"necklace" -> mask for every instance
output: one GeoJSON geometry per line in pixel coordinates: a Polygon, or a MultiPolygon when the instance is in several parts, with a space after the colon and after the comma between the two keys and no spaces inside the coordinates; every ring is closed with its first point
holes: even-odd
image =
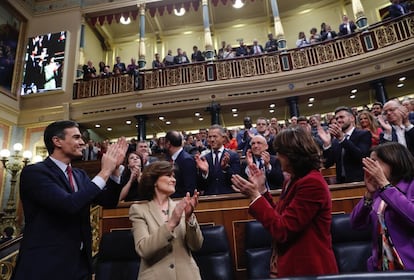
{"type": "Polygon", "coordinates": [[[169,209],[163,210],[165,209],[161,209],[161,211],[164,215],[168,216],[169,212],[169,209]]]}

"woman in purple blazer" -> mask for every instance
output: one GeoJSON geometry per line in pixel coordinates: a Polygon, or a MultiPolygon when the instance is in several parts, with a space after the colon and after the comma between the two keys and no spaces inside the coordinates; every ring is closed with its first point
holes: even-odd
{"type": "Polygon", "coordinates": [[[357,229],[362,229],[367,227],[371,227],[373,240],[372,256],[368,259],[367,263],[369,271],[405,270],[414,270],[414,158],[406,147],[396,142],[389,142],[380,145],[373,148],[370,157],[363,160],[365,175],[364,179],[367,190],[363,198],[352,211],[351,220],[352,226],[357,229]]]}

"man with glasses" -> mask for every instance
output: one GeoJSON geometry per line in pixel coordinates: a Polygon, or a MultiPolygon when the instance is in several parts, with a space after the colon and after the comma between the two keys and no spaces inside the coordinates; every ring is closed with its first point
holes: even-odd
{"type": "Polygon", "coordinates": [[[383,115],[378,117],[378,120],[383,129],[383,133],[380,137],[380,143],[388,142],[393,141],[397,142],[407,147],[414,156],[414,133],[413,124],[411,124],[408,118],[408,112],[407,108],[400,104],[398,100],[393,99],[384,104],[383,111],[383,115]]]}

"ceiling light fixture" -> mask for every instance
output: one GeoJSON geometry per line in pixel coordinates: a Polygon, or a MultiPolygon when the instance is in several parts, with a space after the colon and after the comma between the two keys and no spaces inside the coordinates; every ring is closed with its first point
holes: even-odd
{"type": "Polygon", "coordinates": [[[233,6],[234,8],[239,9],[243,7],[244,6],[244,2],[241,0],[235,0],[233,6]]]}
{"type": "Polygon", "coordinates": [[[312,107],[313,105],[313,103],[308,103],[308,107],[312,107]]]}
{"type": "Polygon", "coordinates": [[[100,128],[102,126],[99,124],[95,124],[95,128],[100,128]]]}
{"type": "Polygon", "coordinates": [[[165,123],[166,125],[170,125],[171,123],[171,121],[166,121],[165,123]]]}
{"type": "Polygon", "coordinates": [[[357,93],[358,90],[356,89],[352,89],[351,92],[353,94],[357,93]]]}
{"type": "Polygon", "coordinates": [[[126,124],[129,125],[133,124],[132,123],[132,121],[130,120],[126,120],[126,124]]]}
{"type": "Polygon", "coordinates": [[[200,115],[199,111],[198,113],[197,111],[195,114],[196,117],[199,117],[200,115]]]}
{"type": "Polygon", "coordinates": [[[405,84],[401,83],[396,86],[399,88],[400,88],[404,86],[404,85],[405,84]]]}
{"type": "Polygon", "coordinates": [[[200,116],[199,121],[203,121],[204,120],[202,116],[201,118],[200,116]]]}
{"type": "Polygon", "coordinates": [[[314,97],[310,97],[309,100],[309,102],[314,102],[315,98],[314,97]]]}
{"type": "Polygon", "coordinates": [[[234,113],[238,111],[237,108],[232,108],[232,112],[234,113]]]}
{"type": "Polygon", "coordinates": [[[165,121],[165,117],[163,116],[159,116],[159,118],[158,116],[159,120],[163,121],[164,119],[165,121]]]}
{"type": "Polygon", "coordinates": [[[269,107],[271,108],[275,108],[276,107],[275,104],[272,103],[272,105],[271,103],[269,107]]]}
{"type": "Polygon", "coordinates": [[[270,113],[274,113],[276,111],[274,109],[270,109],[269,112],[270,113]]]}
{"type": "Polygon", "coordinates": [[[130,17],[125,18],[124,16],[121,16],[120,21],[121,24],[127,25],[131,23],[131,21],[130,17]]]}
{"type": "Polygon", "coordinates": [[[111,127],[107,127],[107,131],[112,131],[112,128],[111,127]]]}
{"type": "Polygon", "coordinates": [[[185,13],[186,12],[184,8],[182,6],[179,10],[175,8],[174,10],[174,14],[177,16],[183,16],[185,13]]]}
{"type": "Polygon", "coordinates": [[[356,97],[355,93],[354,95],[353,93],[352,96],[351,94],[349,98],[351,99],[355,99],[356,97]]]}
{"type": "Polygon", "coordinates": [[[406,80],[406,77],[404,76],[402,77],[401,78],[400,76],[399,81],[402,82],[406,80]]]}
{"type": "Polygon", "coordinates": [[[238,113],[233,113],[233,117],[238,117],[238,113]]]}

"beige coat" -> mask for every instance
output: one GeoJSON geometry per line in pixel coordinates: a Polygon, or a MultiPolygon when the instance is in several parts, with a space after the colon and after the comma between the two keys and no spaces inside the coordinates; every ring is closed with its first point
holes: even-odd
{"type": "MultiPolygon", "coordinates": [[[[148,203],[131,205],[129,212],[129,216],[133,226],[133,233],[136,253],[141,257],[141,261],[138,279],[141,280],[152,279],[156,280],[163,279],[171,280],[175,279],[180,280],[194,280],[201,279],[199,269],[191,254],[191,250],[195,251],[201,248],[203,241],[203,237],[197,221],[194,226],[190,226],[185,220],[185,216],[183,215],[180,223],[172,233],[168,230],[159,210],[154,201],[149,201],[148,203]]],[[[176,203],[170,199],[169,202],[169,213],[172,213],[176,203]]]]}

